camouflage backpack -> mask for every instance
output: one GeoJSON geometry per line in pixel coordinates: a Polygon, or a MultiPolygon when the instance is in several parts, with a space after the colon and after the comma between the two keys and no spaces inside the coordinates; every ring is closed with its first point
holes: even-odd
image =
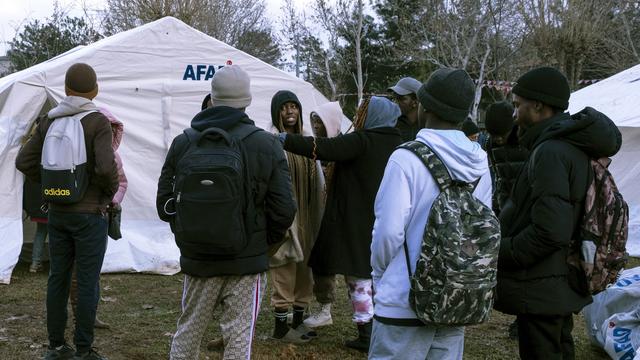
{"type": "Polygon", "coordinates": [[[629,214],[628,206],[619,191],[611,174],[607,169],[612,159],[606,158],[590,159],[590,165],[593,170],[593,178],[588,187],[585,199],[584,214],[580,224],[580,240],[572,240],[567,259],[572,273],[577,275],[574,279],[576,283],[574,289],[583,294],[595,294],[605,289],[610,284],[615,282],[619,273],[625,265],[627,260],[626,248],[629,214]]]}
{"type": "Polygon", "coordinates": [[[421,159],[440,188],[440,192],[431,207],[422,242],[420,255],[412,275],[406,240],[404,245],[410,284],[409,301],[418,318],[424,323],[443,325],[468,325],[481,323],[487,321],[492,307],[496,282],[498,256],[500,240],[500,228],[499,223],[492,210],[472,195],[475,185],[453,180],[444,164],[432,150],[424,144],[416,141],[410,141],[399,146],[411,151],[421,159]]]}

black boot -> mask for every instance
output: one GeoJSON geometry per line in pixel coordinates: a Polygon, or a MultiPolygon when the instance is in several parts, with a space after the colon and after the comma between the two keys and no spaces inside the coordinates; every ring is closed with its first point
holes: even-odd
{"type": "Polygon", "coordinates": [[[346,341],[345,344],[347,347],[358,350],[364,352],[368,352],[370,343],[371,334],[372,326],[372,321],[361,325],[357,325],[359,334],[357,339],[346,341]]]}
{"type": "Polygon", "coordinates": [[[516,318],[509,326],[508,333],[508,335],[509,339],[514,340],[518,340],[518,323],[516,318]]]}

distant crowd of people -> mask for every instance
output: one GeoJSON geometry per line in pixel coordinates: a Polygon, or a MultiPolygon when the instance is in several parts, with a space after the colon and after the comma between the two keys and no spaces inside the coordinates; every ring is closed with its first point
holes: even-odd
{"type": "MultiPolygon", "coordinates": [[[[211,89],[188,129],[173,139],[159,177],[156,202],[159,218],[169,223],[181,253],[180,265],[185,277],[181,310],[169,355],[171,359],[198,359],[202,340],[215,309],[223,307],[219,317],[222,338],[212,340],[209,345],[223,349],[224,359],[250,359],[256,323],[267,282],[271,281],[272,339],[302,345],[321,335],[318,328],[331,325],[337,275],[342,275],[353,310],[352,319],[358,334],[344,345],[368,354],[369,359],[463,359],[465,326],[485,322],[492,308],[517,317],[509,333],[518,340],[520,359],[575,359],[572,315],[591,302],[591,295],[575,289],[566,259],[571,240],[576,236],[590,179],[590,158],[613,155],[620,147],[619,131],[607,117],[593,110],[577,121],[567,113],[570,90],[566,77],[553,67],[540,67],[527,72],[516,81],[511,100],[494,103],[487,108],[483,132],[469,114],[476,93],[474,82],[463,69],[440,68],[424,82],[406,76],[388,89],[388,96],[368,96],[359,105],[349,131],[341,132],[344,115],[338,102],[329,102],[312,108],[308,119],[303,119],[303,104],[294,92],[283,88],[271,98],[271,129],[259,129],[245,111],[252,103],[251,78],[239,65],[226,65],[217,71],[211,81],[211,89]],[[310,126],[313,136],[304,135],[303,125],[310,126]]],[[[106,248],[109,212],[121,203],[127,183],[117,151],[124,126],[112,114],[92,102],[98,92],[97,75],[88,64],[75,64],[66,71],[64,99],[36,124],[16,160],[16,167],[27,176],[26,194],[38,194],[26,213],[38,224],[30,272],[42,270],[42,249],[48,231],[50,256],[47,302],[48,349],[44,359],[105,359],[92,348],[95,326],[109,326],[96,319],[100,271],[106,248]],[[77,157],[55,147],[51,128],[71,135],[71,143],[80,141],[86,158],[66,169],[65,160],[77,157]],[[63,197],[40,200],[41,188],[64,194],[67,184],[81,193],[75,202],[63,197]],[[64,339],[69,298],[75,314],[74,348],[64,339]],[[78,172],[86,172],[86,186],[78,186],[78,172]]]]}

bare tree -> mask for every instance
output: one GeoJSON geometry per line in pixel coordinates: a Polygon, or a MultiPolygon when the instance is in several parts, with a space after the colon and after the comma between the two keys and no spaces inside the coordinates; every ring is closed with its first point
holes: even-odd
{"type": "Polygon", "coordinates": [[[316,0],[314,7],[314,12],[313,19],[325,32],[327,40],[327,45],[324,50],[322,55],[324,59],[324,72],[326,80],[331,90],[331,100],[334,101],[337,99],[337,86],[331,74],[332,67],[331,65],[337,58],[337,50],[339,46],[339,34],[336,30],[338,26],[337,17],[334,12],[329,6],[326,0],[316,0]]]}
{"type": "Polygon", "coordinates": [[[637,41],[632,34],[632,27],[629,22],[627,12],[633,12],[636,16],[640,15],[640,3],[636,1],[628,0],[621,0],[620,10],[617,17],[620,19],[621,25],[621,29],[624,35],[624,41],[628,44],[628,48],[636,62],[640,62],[640,55],[636,47],[635,41],[637,41]]]}
{"type": "Polygon", "coordinates": [[[466,70],[476,81],[475,99],[469,113],[472,120],[477,121],[480,102],[486,78],[503,65],[490,56],[504,54],[503,48],[511,46],[503,40],[501,34],[505,19],[505,10],[510,5],[509,0],[416,0],[412,8],[403,7],[402,2],[397,2],[399,16],[405,26],[398,26],[402,34],[403,41],[399,44],[398,50],[408,54],[410,59],[425,60],[439,67],[448,67],[466,70]],[[410,27],[405,25],[411,23],[410,27]]]}
{"type": "Polygon", "coordinates": [[[596,43],[592,45],[582,67],[582,78],[590,79],[604,77],[623,70],[640,62],[640,55],[638,49],[640,42],[640,2],[633,0],[616,0],[610,10],[610,15],[605,19],[606,25],[602,30],[596,33],[596,43]]]}
{"type": "MultiPolygon", "coordinates": [[[[262,38],[266,34],[271,35],[270,26],[265,17],[265,0],[107,0],[107,6],[103,26],[108,34],[130,29],[166,16],[173,16],[193,27],[219,40],[238,48],[242,47],[242,41],[252,34],[262,33],[262,38]]],[[[271,44],[265,44],[269,47],[273,47],[273,38],[271,44]]]]}
{"type": "MultiPolygon", "coordinates": [[[[354,54],[352,60],[356,67],[356,71],[352,76],[356,85],[358,100],[358,105],[362,101],[365,83],[365,77],[363,73],[362,60],[362,42],[366,35],[367,31],[364,25],[364,4],[362,0],[337,0],[333,6],[326,0],[316,0],[315,7],[315,18],[329,36],[329,48],[334,49],[327,51],[334,56],[338,55],[335,51],[339,45],[341,40],[354,42],[354,54]]],[[[327,77],[333,89],[336,86],[330,76],[329,67],[329,63],[327,60],[326,64],[326,68],[327,77]]],[[[349,59],[341,59],[343,64],[349,59]]]]}
{"type": "Polygon", "coordinates": [[[300,77],[301,73],[300,55],[301,49],[301,43],[309,33],[309,31],[306,27],[306,18],[305,14],[297,10],[292,0],[285,0],[283,6],[281,7],[282,15],[279,20],[281,36],[284,40],[290,50],[294,51],[294,65],[296,77],[300,77]]]}
{"type": "Polygon", "coordinates": [[[519,8],[523,20],[530,32],[529,40],[536,53],[538,62],[559,67],[566,75],[572,88],[576,87],[582,73],[584,64],[594,48],[599,44],[602,34],[611,34],[612,18],[611,10],[615,8],[615,0],[575,0],[571,1],[545,0],[534,1],[526,0],[520,0],[519,8]]]}
{"type": "Polygon", "coordinates": [[[357,23],[352,27],[354,34],[355,40],[355,49],[356,73],[356,82],[358,98],[358,105],[362,102],[364,87],[363,79],[362,62],[361,44],[363,37],[363,22],[364,18],[363,9],[363,4],[362,0],[357,0],[357,3],[355,7],[355,14],[357,18],[357,23]]]}

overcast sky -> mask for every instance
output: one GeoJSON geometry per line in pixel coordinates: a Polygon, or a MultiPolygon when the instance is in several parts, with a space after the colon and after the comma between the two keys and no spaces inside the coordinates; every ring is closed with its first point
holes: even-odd
{"type": "MultiPolygon", "coordinates": [[[[7,48],[7,42],[12,40],[15,35],[15,29],[25,22],[27,22],[32,19],[44,19],[52,14],[54,2],[53,0],[0,0],[0,55],[5,55],[7,48]]],[[[88,4],[90,8],[99,8],[103,7],[107,0],[59,0],[58,2],[63,9],[69,9],[69,14],[73,16],[82,16],[82,4],[88,4]]],[[[267,14],[274,24],[281,11],[282,0],[266,0],[267,6],[267,14]]],[[[300,8],[304,5],[310,3],[311,0],[293,0],[296,5],[300,8]]]]}

